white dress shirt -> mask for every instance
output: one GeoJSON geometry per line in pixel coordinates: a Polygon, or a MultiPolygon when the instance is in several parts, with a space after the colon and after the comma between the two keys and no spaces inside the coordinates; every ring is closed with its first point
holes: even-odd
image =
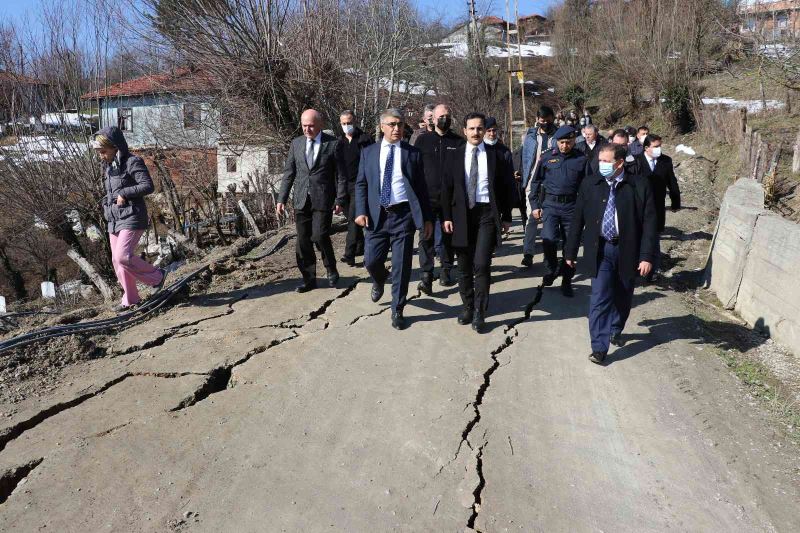
{"type": "Polygon", "coordinates": [[[651,172],[654,171],[654,170],[657,160],[652,158],[645,152],[645,156],[648,162],[651,172]]]}
{"type": "Polygon", "coordinates": [[[469,190],[469,179],[472,163],[473,151],[478,149],[478,169],[479,173],[477,186],[476,197],[475,199],[476,203],[490,203],[487,156],[485,146],[482,141],[477,147],[467,142],[465,153],[464,165],[465,169],[465,189],[469,190]]]}
{"type": "Polygon", "coordinates": [[[399,141],[395,143],[390,143],[385,139],[381,141],[380,158],[380,165],[379,188],[383,187],[383,178],[387,159],[390,151],[389,147],[393,144],[395,145],[391,187],[391,191],[389,203],[390,206],[408,201],[408,197],[405,185],[405,180],[402,171],[402,149],[399,141]]]}
{"type": "Polygon", "coordinates": [[[308,144],[312,142],[314,143],[313,154],[313,160],[309,166],[313,166],[314,163],[317,159],[321,146],[321,140],[322,132],[319,132],[317,136],[313,140],[306,138],[306,142],[304,148],[304,159],[308,151],[308,144]]]}

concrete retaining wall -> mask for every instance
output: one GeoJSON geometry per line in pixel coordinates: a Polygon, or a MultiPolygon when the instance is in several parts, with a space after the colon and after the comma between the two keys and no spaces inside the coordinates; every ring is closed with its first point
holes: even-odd
{"type": "Polygon", "coordinates": [[[774,340],[788,347],[796,354],[800,354],[800,225],[788,221],[764,209],[763,185],[753,180],[741,179],[727,190],[721,208],[717,231],[713,243],[707,272],[711,287],[726,308],[735,310],[752,326],[768,332],[774,340]]]}

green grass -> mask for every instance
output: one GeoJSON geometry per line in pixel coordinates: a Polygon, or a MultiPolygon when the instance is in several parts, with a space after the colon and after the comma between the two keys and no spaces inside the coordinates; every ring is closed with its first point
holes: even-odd
{"type": "Polygon", "coordinates": [[[783,390],[778,379],[774,376],[766,366],[749,358],[744,354],[735,350],[725,350],[719,349],[719,354],[727,366],[734,374],[748,389],[751,395],[757,398],[779,422],[785,425],[788,434],[795,443],[800,444],[800,404],[783,390]]]}

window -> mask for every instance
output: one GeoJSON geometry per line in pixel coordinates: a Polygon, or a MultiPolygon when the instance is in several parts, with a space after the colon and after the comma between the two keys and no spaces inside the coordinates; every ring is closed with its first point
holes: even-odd
{"type": "Polygon", "coordinates": [[[232,173],[236,172],[237,170],[237,158],[235,157],[226,157],[226,166],[227,172],[232,173]]]}
{"type": "Polygon", "coordinates": [[[183,104],[184,124],[184,128],[193,128],[198,127],[201,123],[201,107],[197,104],[183,104]]]}
{"type": "Polygon", "coordinates": [[[788,13],[784,12],[778,14],[776,18],[776,24],[777,28],[782,29],[788,28],[789,24],[789,17],[788,13]]]}
{"type": "Polygon", "coordinates": [[[132,108],[118,108],[118,127],[123,131],[133,131],[132,122],[132,108]]]}

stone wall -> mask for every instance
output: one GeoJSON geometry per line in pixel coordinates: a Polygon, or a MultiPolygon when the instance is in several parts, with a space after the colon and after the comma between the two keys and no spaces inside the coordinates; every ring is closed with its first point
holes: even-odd
{"type": "Polygon", "coordinates": [[[750,179],[741,179],[728,189],[724,198],[706,272],[708,284],[725,308],[734,310],[753,327],[768,332],[773,339],[800,355],[800,226],[768,211],[764,206],[764,194],[762,184],[750,179]]]}

